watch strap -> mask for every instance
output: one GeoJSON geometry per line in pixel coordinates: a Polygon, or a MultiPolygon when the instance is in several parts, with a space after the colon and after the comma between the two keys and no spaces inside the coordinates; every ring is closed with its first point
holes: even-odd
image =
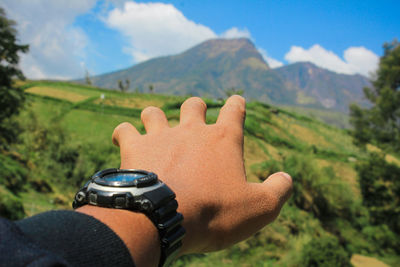
{"type": "MultiPolygon", "coordinates": [[[[174,210],[156,219],[154,216],[148,216],[152,221],[156,227],[159,233],[160,242],[161,246],[161,252],[159,266],[168,266],[177,255],[179,250],[182,246],[182,240],[185,234],[185,229],[181,225],[183,219],[183,215],[179,213],[174,210]]],[[[176,200],[173,200],[168,203],[169,207],[176,206],[177,208],[177,204],[176,200]]],[[[158,213],[161,214],[165,211],[164,207],[157,209],[162,211],[158,213]]]]}
{"type": "Polygon", "coordinates": [[[185,230],[181,225],[183,219],[183,215],[177,212],[178,204],[175,198],[175,194],[167,185],[163,184],[163,186],[156,190],[144,193],[143,196],[146,200],[150,200],[153,208],[143,212],[146,214],[156,227],[159,233],[161,248],[161,252],[159,266],[168,266],[177,255],[182,245],[182,240],[185,234],[185,230]]]}

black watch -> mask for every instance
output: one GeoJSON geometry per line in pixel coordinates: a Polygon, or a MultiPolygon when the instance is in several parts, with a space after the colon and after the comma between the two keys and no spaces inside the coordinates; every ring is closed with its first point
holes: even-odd
{"type": "Polygon", "coordinates": [[[104,207],[122,209],[126,209],[134,211],[143,212],[151,220],[158,230],[161,246],[161,254],[159,266],[168,266],[177,255],[182,245],[182,240],[185,234],[185,230],[181,225],[183,219],[183,215],[177,212],[178,203],[175,199],[175,194],[166,184],[159,180],[156,174],[142,170],[124,169],[117,169],[113,168],[98,172],[92,176],[90,181],[85,184],[85,186],[76,193],[73,203],[73,208],[75,209],[87,204],[104,207]]]}

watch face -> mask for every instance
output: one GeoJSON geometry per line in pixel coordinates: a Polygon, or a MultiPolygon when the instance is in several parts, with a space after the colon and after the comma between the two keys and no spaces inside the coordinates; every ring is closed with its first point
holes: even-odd
{"type": "Polygon", "coordinates": [[[132,182],[137,179],[142,178],[147,176],[147,175],[140,173],[114,173],[101,178],[105,180],[105,181],[112,182],[119,182],[128,183],[132,182]]]}
{"type": "Polygon", "coordinates": [[[157,177],[154,173],[150,173],[146,171],[140,170],[131,170],[111,169],[107,169],[107,170],[97,173],[92,179],[93,182],[100,185],[118,187],[145,187],[153,184],[157,182],[157,177]]]}

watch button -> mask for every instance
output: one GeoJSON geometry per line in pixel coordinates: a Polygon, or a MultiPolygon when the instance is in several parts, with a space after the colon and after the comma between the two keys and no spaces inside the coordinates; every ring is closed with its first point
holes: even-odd
{"type": "Polygon", "coordinates": [[[125,197],[116,197],[115,200],[115,208],[125,208],[126,204],[126,201],[125,197]]]}
{"type": "Polygon", "coordinates": [[[89,198],[89,202],[90,204],[97,205],[97,194],[94,193],[90,193],[89,198]]]}

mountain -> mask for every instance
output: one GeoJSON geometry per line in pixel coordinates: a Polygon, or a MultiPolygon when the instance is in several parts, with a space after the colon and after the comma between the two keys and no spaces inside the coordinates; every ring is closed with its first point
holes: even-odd
{"type": "Polygon", "coordinates": [[[347,111],[348,107],[351,102],[356,102],[362,105],[368,105],[368,101],[364,98],[362,89],[367,86],[372,86],[368,79],[363,76],[358,74],[354,75],[339,74],[319,67],[309,62],[300,62],[285,66],[272,70],[274,72],[284,81],[284,87],[291,91],[297,92],[296,103],[300,105],[306,105],[321,104],[324,108],[342,111],[347,111]]]}
{"type": "Polygon", "coordinates": [[[370,83],[364,76],[338,74],[318,67],[310,63],[297,63],[271,70],[251,41],[245,38],[237,39],[214,39],[206,41],[178,55],[155,58],[129,68],[93,77],[92,81],[94,85],[106,88],[118,89],[118,81],[130,80],[131,91],[136,90],[146,92],[151,84],[155,93],[182,95],[190,95],[205,96],[215,98],[226,98],[226,90],[233,88],[244,90],[244,96],[249,99],[256,99],[263,102],[278,104],[323,108],[346,111],[350,102],[365,103],[361,100],[363,96],[362,88],[370,83]]]}
{"type": "Polygon", "coordinates": [[[291,96],[287,90],[279,90],[284,87],[281,79],[271,72],[267,64],[251,42],[247,39],[242,38],[233,40],[220,39],[208,40],[178,55],[152,59],[127,69],[94,77],[92,82],[98,86],[109,88],[117,88],[118,80],[130,79],[131,83],[131,90],[137,88],[141,91],[146,91],[151,83],[155,92],[168,94],[208,96],[218,98],[226,96],[225,90],[232,87],[244,89],[246,97],[253,97],[262,101],[283,102],[292,101],[291,96]],[[266,83],[270,86],[265,87],[266,83]]]}

